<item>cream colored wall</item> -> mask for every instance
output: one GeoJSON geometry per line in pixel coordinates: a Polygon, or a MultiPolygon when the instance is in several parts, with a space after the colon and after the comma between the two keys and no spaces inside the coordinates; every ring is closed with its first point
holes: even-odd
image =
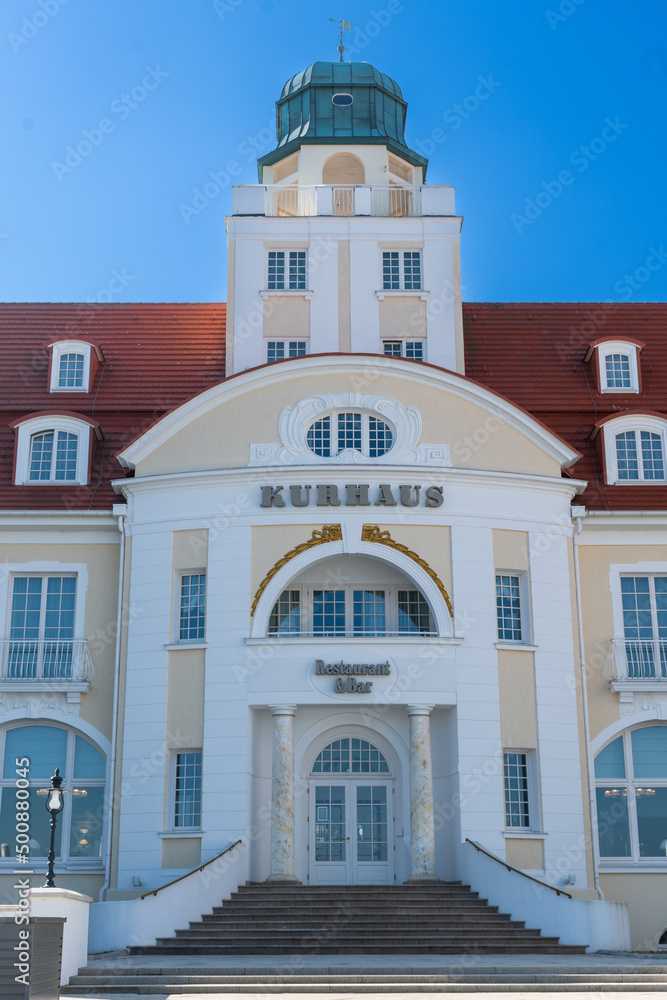
{"type": "Polygon", "coordinates": [[[111,739],[113,700],[114,664],[116,637],[119,545],[114,543],[102,544],[70,544],[3,544],[3,562],[24,565],[30,571],[29,563],[34,561],[73,564],[86,564],[88,573],[88,588],[86,594],[82,593],[80,581],[77,592],[77,601],[85,600],[84,638],[88,640],[95,673],[88,693],[81,696],[80,718],[101,732],[107,739],[111,739]]]}
{"type": "Polygon", "coordinates": [[[518,650],[498,650],[498,658],[500,702],[501,736],[504,747],[522,749],[536,749],[538,745],[534,667],[533,652],[518,650]]]}
{"type": "Polygon", "coordinates": [[[609,679],[605,669],[610,649],[610,641],[614,635],[614,626],[610,585],[610,568],[612,564],[633,564],[647,561],[667,563],[667,546],[651,545],[580,545],[579,551],[582,599],[582,613],[584,628],[591,739],[620,719],[619,695],[609,690],[609,679]]]}
{"type": "Polygon", "coordinates": [[[528,536],[527,532],[493,529],[493,535],[494,557],[495,565],[498,569],[524,571],[528,571],[529,560],[528,536]]]}
{"type": "Polygon", "coordinates": [[[173,435],[169,441],[155,450],[137,466],[136,476],[227,468],[245,468],[249,461],[249,444],[278,441],[278,416],[283,406],[293,406],[295,400],[313,394],[358,391],[388,396],[419,410],[423,422],[422,440],[434,443],[445,441],[451,444],[452,463],[455,467],[554,476],[560,476],[560,465],[517,430],[508,426],[480,406],[437,388],[416,383],[406,377],[394,378],[373,372],[369,375],[352,372],[348,374],[320,374],[286,379],[268,386],[259,387],[216,408],[173,435]]]}
{"type": "Polygon", "coordinates": [[[179,870],[184,869],[192,870],[201,864],[201,838],[195,837],[188,838],[166,838],[162,840],[162,868],[179,870]]]}
{"type": "Polygon", "coordinates": [[[521,870],[544,871],[544,853],[542,840],[521,839],[507,838],[506,843],[506,859],[508,863],[521,870]]]}
{"type": "Polygon", "coordinates": [[[168,680],[167,725],[166,741],[168,750],[193,749],[201,748],[203,741],[204,709],[205,651],[184,649],[180,650],[170,650],[168,656],[168,680]]]}
{"type": "Polygon", "coordinates": [[[346,353],[351,352],[351,290],[350,267],[350,244],[348,240],[339,240],[338,245],[338,306],[339,328],[339,351],[346,353]]]}
{"type": "MultiPolygon", "coordinates": [[[[363,163],[365,175],[365,184],[388,185],[387,175],[388,155],[387,148],[381,144],[369,145],[352,145],[336,144],[336,153],[346,152],[358,158],[363,163]]],[[[327,144],[303,145],[300,150],[298,180],[299,185],[322,185],[324,163],[332,156],[331,146],[327,144]]]]}
{"type": "Polygon", "coordinates": [[[273,295],[263,301],[263,337],[271,339],[304,338],[310,338],[310,303],[306,298],[287,296],[273,295]]]}
{"type": "Polygon", "coordinates": [[[426,303],[417,296],[392,296],[379,301],[380,333],[381,339],[425,338],[427,334],[426,303]]]}
{"type": "Polygon", "coordinates": [[[656,951],[661,935],[667,930],[667,874],[633,874],[600,874],[600,885],[606,899],[622,902],[626,902],[628,906],[633,950],[640,951],[656,951]]]}
{"type": "MultiPolygon", "coordinates": [[[[301,543],[309,540],[314,530],[321,530],[324,523],[336,523],[334,514],[326,521],[322,520],[309,525],[256,526],[252,528],[251,543],[251,595],[255,595],[262,581],[274,564],[293,548],[301,543]]],[[[448,526],[435,529],[428,526],[383,525],[383,530],[389,530],[393,539],[407,546],[428,562],[440,578],[452,600],[451,532],[448,526]]],[[[378,545],[378,557],[385,557],[391,562],[392,550],[382,551],[383,547],[378,545]]],[[[326,557],[327,545],[313,551],[321,553],[322,558],[326,557]]],[[[372,523],[372,512],[369,512],[369,523],[372,523]]]]}

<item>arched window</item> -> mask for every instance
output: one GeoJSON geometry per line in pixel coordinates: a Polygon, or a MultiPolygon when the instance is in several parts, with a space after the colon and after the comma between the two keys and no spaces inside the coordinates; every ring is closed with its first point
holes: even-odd
{"type": "Polygon", "coordinates": [[[368,741],[360,738],[350,737],[336,740],[326,746],[318,755],[313,765],[312,773],[317,774],[390,774],[390,769],[386,759],[382,752],[368,741]]]}
{"type": "Polygon", "coordinates": [[[55,483],[64,484],[87,484],[89,475],[89,461],[91,430],[95,430],[97,436],[102,437],[98,426],[92,421],[78,417],[74,414],[42,414],[23,419],[13,424],[17,435],[16,451],[15,484],[20,485],[55,483]]]}
{"type": "MultiPolygon", "coordinates": [[[[56,725],[30,724],[7,729],[0,733],[0,751],[2,755],[2,775],[0,782],[0,858],[12,858],[14,868],[18,848],[28,845],[30,859],[44,858],[48,854],[50,835],[50,818],[45,807],[46,793],[56,766],[64,778],[65,806],[59,818],[56,833],[56,855],[62,859],[101,859],[103,846],[104,795],[106,762],[104,756],[88,739],[76,732],[56,725]],[[29,827],[27,834],[19,836],[17,821],[19,805],[29,827]]],[[[19,856],[28,853],[20,849],[19,856]]]]}
{"type": "Polygon", "coordinates": [[[607,480],[609,484],[622,483],[664,483],[666,479],[667,419],[658,414],[634,413],[621,416],[602,420],[596,426],[593,436],[601,429],[603,434],[607,480]]]}
{"type": "Polygon", "coordinates": [[[378,418],[361,412],[339,412],[322,418],[311,424],[307,431],[307,445],[314,454],[320,457],[334,457],[344,451],[355,451],[369,458],[376,458],[385,455],[392,446],[394,438],[390,426],[378,418]]]}
{"type": "Polygon", "coordinates": [[[84,341],[68,340],[57,342],[51,345],[52,356],[49,388],[51,392],[88,393],[97,365],[103,356],[100,348],[84,341]]]}
{"type": "Polygon", "coordinates": [[[281,593],[272,610],[269,621],[269,635],[314,636],[415,636],[436,634],[428,602],[414,584],[391,566],[365,557],[343,557],[317,563],[281,593]]]}
{"type": "Polygon", "coordinates": [[[599,752],[595,759],[597,814],[600,855],[603,862],[609,859],[622,859],[638,862],[648,858],[667,862],[667,725],[653,725],[630,730],[615,739],[599,752]]]}

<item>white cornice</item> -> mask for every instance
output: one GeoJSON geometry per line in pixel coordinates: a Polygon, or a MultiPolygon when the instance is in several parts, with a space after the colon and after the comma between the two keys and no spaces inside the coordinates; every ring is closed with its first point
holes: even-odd
{"type": "Polygon", "coordinates": [[[168,414],[120,453],[118,457],[124,467],[133,468],[190,423],[200,418],[219,405],[258,389],[289,380],[293,376],[304,376],[321,373],[328,375],[363,373],[373,364],[384,377],[442,390],[481,407],[504,421],[541,449],[564,468],[574,464],[580,455],[530,416],[490,390],[453,372],[401,359],[350,355],[342,359],[328,355],[313,355],[284,361],[279,365],[264,366],[232,377],[205,391],[168,414]]]}

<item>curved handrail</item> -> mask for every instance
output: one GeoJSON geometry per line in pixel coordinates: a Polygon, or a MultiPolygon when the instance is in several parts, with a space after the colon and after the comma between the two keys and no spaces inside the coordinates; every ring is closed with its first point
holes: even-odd
{"type": "Polygon", "coordinates": [[[465,842],[469,843],[477,850],[505,867],[510,871],[513,871],[534,882],[553,891],[558,895],[563,895],[570,899],[574,898],[571,894],[566,892],[538,879],[533,877],[518,869],[499,858],[495,855],[487,851],[469,838],[465,838],[465,842]]]}
{"type": "Polygon", "coordinates": [[[226,848],[216,856],[186,874],[140,896],[141,900],[150,896],[155,896],[162,890],[179,882],[199,872],[242,843],[241,838],[226,848]]]}

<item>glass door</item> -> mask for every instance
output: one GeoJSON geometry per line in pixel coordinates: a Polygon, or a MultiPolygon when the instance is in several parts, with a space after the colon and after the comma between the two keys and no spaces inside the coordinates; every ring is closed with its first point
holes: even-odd
{"type": "Polygon", "coordinates": [[[367,779],[346,780],[342,779],[333,786],[312,782],[310,787],[309,848],[309,863],[310,884],[392,884],[394,872],[392,820],[392,782],[372,782],[367,779]]]}

